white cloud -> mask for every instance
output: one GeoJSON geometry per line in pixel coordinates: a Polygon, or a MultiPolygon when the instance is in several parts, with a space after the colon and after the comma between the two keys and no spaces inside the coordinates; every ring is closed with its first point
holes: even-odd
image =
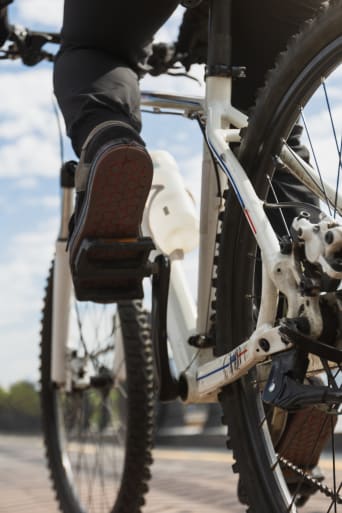
{"type": "Polygon", "coordinates": [[[30,26],[39,23],[43,25],[48,25],[49,27],[55,27],[58,31],[62,24],[63,0],[49,0],[48,5],[46,0],[16,0],[15,4],[17,9],[18,15],[22,24],[30,26]]]}
{"type": "Polygon", "coordinates": [[[16,188],[27,190],[31,190],[36,188],[40,185],[39,184],[38,180],[32,177],[29,177],[25,178],[20,178],[16,180],[15,185],[16,188]]]}
{"type": "Polygon", "coordinates": [[[0,159],[1,163],[0,172],[0,176],[9,178],[22,177],[42,176],[47,177],[57,176],[60,165],[60,161],[55,146],[52,141],[43,140],[37,136],[29,135],[25,135],[18,140],[4,147],[0,148],[0,159]]]}
{"type": "MultiPolygon", "coordinates": [[[[33,28],[35,24],[40,24],[43,26],[47,26],[49,29],[53,27],[55,30],[59,30],[62,24],[63,12],[63,0],[49,0],[48,9],[47,6],[46,0],[16,0],[15,7],[16,5],[17,14],[21,24],[29,26],[33,28]]],[[[178,33],[178,29],[184,10],[180,5],[173,15],[171,20],[158,31],[155,37],[156,41],[170,42],[175,40],[178,33]]]]}
{"type": "Polygon", "coordinates": [[[24,204],[30,206],[41,207],[49,209],[53,209],[56,212],[60,204],[60,199],[58,195],[46,195],[44,196],[39,196],[29,197],[24,200],[24,204]]]}
{"type": "Polygon", "coordinates": [[[205,87],[204,80],[204,66],[200,65],[193,65],[190,71],[190,75],[196,78],[197,81],[191,80],[190,78],[178,76],[179,77],[173,77],[170,75],[162,75],[158,77],[153,77],[147,74],[141,82],[141,90],[156,91],[167,93],[179,94],[183,96],[192,95],[201,97],[204,96],[205,87]]]}
{"type": "MultiPolygon", "coordinates": [[[[26,119],[28,113],[33,114],[31,109],[44,108],[51,108],[52,102],[52,68],[38,68],[34,69],[28,68],[24,68],[15,66],[13,70],[7,67],[5,72],[1,72],[0,90],[1,100],[1,113],[7,116],[13,113],[20,114],[22,119],[26,119]]],[[[36,123],[33,117],[31,122],[36,123]]]]}
{"type": "Polygon", "coordinates": [[[36,176],[56,176],[60,166],[57,123],[52,106],[52,95],[51,70],[45,69],[1,73],[0,85],[0,97],[7,100],[0,103],[0,115],[3,121],[0,126],[0,177],[31,179],[36,176]]]}
{"type": "Polygon", "coordinates": [[[183,7],[179,6],[174,13],[168,23],[163,26],[157,33],[155,36],[155,42],[175,42],[178,34],[178,28],[181,22],[184,10],[186,10],[183,7]]]}
{"type": "Polygon", "coordinates": [[[305,121],[308,128],[309,139],[305,129],[304,131],[303,140],[312,153],[311,160],[312,165],[316,168],[316,164],[311,147],[311,143],[323,179],[333,187],[336,185],[337,174],[339,163],[339,147],[341,143],[342,131],[341,133],[342,123],[342,97],[333,110],[333,119],[337,141],[335,139],[329,114],[325,103],[325,99],[321,96],[321,101],[315,109],[308,108],[308,112],[305,117],[305,121]]]}

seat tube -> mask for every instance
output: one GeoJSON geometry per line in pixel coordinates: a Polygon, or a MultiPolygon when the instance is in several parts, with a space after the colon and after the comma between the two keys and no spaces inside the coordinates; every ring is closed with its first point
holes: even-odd
{"type": "MultiPolygon", "coordinates": [[[[232,0],[209,0],[208,53],[206,75],[206,99],[207,135],[210,141],[216,130],[227,128],[227,122],[231,108],[231,15],[232,0]]],[[[203,158],[201,205],[200,238],[199,265],[198,294],[198,312],[197,329],[200,334],[208,334],[211,323],[212,305],[211,300],[215,297],[211,284],[214,269],[213,265],[216,248],[216,237],[219,213],[222,207],[222,198],[218,196],[217,179],[209,152],[205,144],[203,158]]],[[[226,177],[220,173],[221,190],[225,189],[226,177]]]]}
{"type": "Polygon", "coordinates": [[[220,76],[230,76],[231,72],[232,45],[231,28],[232,0],[210,0],[209,5],[208,47],[207,72],[207,77],[220,76]]]}
{"type": "Polygon", "coordinates": [[[232,41],[231,28],[232,0],[209,0],[208,50],[206,73],[206,97],[207,119],[207,131],[208,135],[214,130],[228,127],[223,125],[223,119],[227,119],[231,110],[232,67],[232,41]]]}

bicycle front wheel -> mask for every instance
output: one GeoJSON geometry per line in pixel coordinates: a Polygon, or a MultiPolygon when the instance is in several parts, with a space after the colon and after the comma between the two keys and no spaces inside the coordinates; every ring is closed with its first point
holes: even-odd
{"type": "Polygon", "coordinates": [[[65,513],[140,513],[150,476],[154,410],[154,384],[149,317],[139,301],[129,301],[113,305],[103,305],[77,302],[74,298],[70,298],[70,317],[66,359],[67,384],[58,387],[50,381],[53,279],[53,270],[48,278],[42,324],[41,355],[41,400],[43,432],[48,464],[52,481],[61,510],[65,513]]]}
{"type": "MultiPolygon", "coordinates": [[[[294,218],[310,204],[341,223],[341,204],[338,195],[341,167],[342,85],[342,0],[333,2],[290,43],[287,52],[280,56],[275,68],[268,76],[266,86],[260,94],[240,149],[240,159],[260,198],[274,204],[287,198],[287,207],[266,210],[279,236],[287,235],[291,243],[290,229],[294,218]],[[279,169],[282,148],[290,146],[290,151],[296,151],[295,144],[289,143],[299,132],[298,123],[304,128],[302,139],[310,153],[310,164],[322,178],[314,185],[299,185],[298,176],[293,179],[291,167],[279,169]],[[327,183],[336,194],[326,193],[326,187],[327,183]]],[[[312,404],[295,412],[265,404],[262,397],[272,360],[256,367],[244,378],[222,390],[220,397],[236,461],[233,468],[239,475],[239,498],[251,513],[276,513],[295,512],[300,505],[301,511],[342,512],[342,465],[340,454],[336,451],[337,443],[339,405],[312,404]]],[[[262,259],[245,218],[233,194],[228,194],[219,251],[217,301],[217,354],[224,354],[249,338],[255,327],[260,305],[265,301],[260,284],[262,259]]],[[[325,343],[341,348],[339,301],[340,282],[326,276],[321,276],[320,307],[325,328],[323,334],[325,343]]],[[[314,371],[309,366],[303,379],[304,383],[330,384],[331,389],[341,390],[341,366],[321,358],[314,371]]],[[[287,316],[288,300],[281,296],[274,325],[287,316]]],[[[302,156],[308,157],[302,147],[302,156]]]]}

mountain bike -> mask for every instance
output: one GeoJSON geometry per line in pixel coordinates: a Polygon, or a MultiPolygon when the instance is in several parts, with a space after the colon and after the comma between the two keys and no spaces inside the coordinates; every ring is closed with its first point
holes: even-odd
{"type": "MultiPolygon", "coordinates": [[[[239,474],[238,496],[249,512],[271,513],[308,511],[312,502],[322,513],[342,511],[341,459],[337,450],[338,417],[341,411],[341,353],[342,204],[339,190],[342,152],[341,117],[342,0],[332,1],[293,38],[268,75],[249,119],[231,104],[231,89],[245,70],[231,66],[229,24],[222,30],[219,19],[230,19],[230,1],[212,0],[205,98],[199,98],[142,92],[142,105],[153,113],[177,113],[197,122],[204,138],[199,236],[199,262],[197,303],[193,301],[181,263],[185,248],[178,242],[163,251],[163,223],[172,212],[167,200],[157,203],[169,186],[161,179],[153,184],[143,224],[146,253],[145,264],[118,271],[151,278],[152,313],[142,304],[142,289],[133,298],[101,304],[74,301],[66,249],[69,219],[73,209],[74,161],[63,165],[61,175],[62,200],[61,226],[56,245],[55,260],[48,279],[42,323],[41,360],[41,397],[44,437],[52,480],[62,511],[70,513],[93,512],[141,512],[147,490],[152,460],[154,401],[180,398],[185,404],[221,402],[224,423],[229,427],[227,446],[234,451],[233,471],[239,474]],[[304,128],[304,139],[311,157],[299,155],[289,142],[299,122],[304,128]],[[284,201],[276,186],[279,176],[306,191],[284,201]]],[[[116,272],[107,247],[105,261],[89,263],[101,273],[116,272]]],[[[20,55],[20,45],[14,40],[11,55],[20,55]]],[[[168,165],[169,155],[158,156],[168,165]]],[[[186,194],[179,184],[178,195],[186,194]]]]}

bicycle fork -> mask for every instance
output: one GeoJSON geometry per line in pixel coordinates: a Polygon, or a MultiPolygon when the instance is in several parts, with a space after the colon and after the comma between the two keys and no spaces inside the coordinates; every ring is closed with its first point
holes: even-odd
{"type": "Polygon", "coordinates": [[[61,170],[61,188],[62,192],[61,205],[61,223],[55,249],[55,259],[53,273],[53,289],[52,342],[51,371],[51,378],[52,382],[58,385],[65,384],[67,379],[66,372],[66,363],[67,353],[66,340],[68,339],[70,306],[70,300],[72,288],[72,282],[69,264],[69,256],[66,250],[69,230],[69,221],[73,211],[74,203],[74,174],[73,163],[66,163],[61,170]]]}

